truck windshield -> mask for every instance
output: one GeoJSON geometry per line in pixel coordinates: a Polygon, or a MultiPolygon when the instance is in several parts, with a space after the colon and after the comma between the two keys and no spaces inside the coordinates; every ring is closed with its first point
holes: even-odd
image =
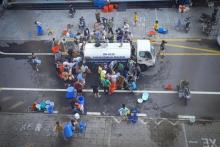
{"type": "Polygon", "coordinates": [[[146,51],[140,51],[139,54],[140,57],[148,59],[152,59],[152,57],[150,53],[146,51]]]}

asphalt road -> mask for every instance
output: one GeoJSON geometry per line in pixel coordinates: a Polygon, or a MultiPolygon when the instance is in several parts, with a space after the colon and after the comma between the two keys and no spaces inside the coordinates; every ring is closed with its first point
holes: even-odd
{"type": "MultiPolygon", "coordinates": [[[[190,82],[191,89],[195,91],[220,91],[220,79],[219,81],[220,60],[219,56],[211,55],[193,56],[185,54],[192,53],[204,53],[205,51],[180,47],[169,46],[169,44],[175,44],[181,46],[185,45],[186,46],[196,48],[210,48],[218,51],[218,48],[214,41],[201,41],[199,42],[180,42],[182,43],[170,42],[167,46],[167,53],[181,53],[182,55],[166,56],[164,62],[158,61],[155,67],[151,68],[144,72],[138,82],[138,89],[143,90],[164,90],[163,86],[168,83],[175,85],[182,79],[188,79],[190,82]]],[[[86,110],[93,112],[100,112],[105,115],[116,115],[118,109],[123,102],[130,107],[140,107],[141,113],[145,113],[149,116],[154,117],[175,117],[179,114],[194,115],[199,118],[204,118],[220,119],[220,115],[218,113],[220,109],[218,105],[220,100],[218,95],[193,95],[191,100],[188,106],[184,106],[182,102],[178,99],[176,94],[152,94],[150,101],[143,104],[137,104],[136,101],[142,94],[122,94],[116,93],[111,96],[95,99],[91,93],[86,93],[86,110]]],[[[1,87],[34,88],[64,88],[64,84],[57,76],[55,72],[54,61],[53,56],[40,56],[43,62],[40,68],[40,72],[34,71],[28,60],[28,56],[6,56],[0,55],[0,66],[1,70],[0,75],[0,79],[1,87]]],[[[2,111],[13,112],[27,112],[27,108],[34,100],[50,99],[55,101],[56,109],[61,113],[70,113],[68,101],[64,98],[65,92],[52,92],[10,91],[1,91],[0,96],[0,104],[2,107],[2,111]]],[[[50,43],[45,41],[36,41],[38,42],[12,43],[8,44],[1,42],[1,46],[0,50],[6,52],[34,52],[37,48],[37,52],[50,52],[50,43]]],[[[95,79],[93,74],[87,78],[87,87],[89,88],[95,79]]]]}

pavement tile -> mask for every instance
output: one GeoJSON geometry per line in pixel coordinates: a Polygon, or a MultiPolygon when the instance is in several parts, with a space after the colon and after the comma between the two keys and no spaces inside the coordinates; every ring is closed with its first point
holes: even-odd
{"type": "MultiPolygon", "coordinates": [[[[60,120],[60,122],[64,122],[71,119],[71,115],[55,115],[33,114],[28,113],[24,115],[8,115],[4,113],[0,113],[0,137],[1,147],[13,147],[16,143],[16,147],[22,147],[31,145],[43,147],[49,146],[58,147],[61,145],[65,147],[74,146],[87,147],[89,144],[89,147],[103,147],[107,146],[118,147],[141,147],[145,146],[154,147],[164,146],[175,147],[185,147],[184,140],[184,132],[182,127],[180,123],[175,125],[166,120],[156,120],[142,119],[148,123],[146,124],[139,123],[133,124],[128,124],[124,122],[116,123],[113,118],[103,117],[102,118],[93,116],[92,117],[82,116],[81,118],[87,120],[87,128],[85,133],[78,135],[78,134],[71,139],[65,142],[62,138],[55,137],[52,129],[54,125],[56,120],[60,120]],[[106,123],[103,128],[95,127],[89,127],[95,124],[91,123],[98,123],[100,120],[106,123]],[[43,128],[39,129],[39,124],[41,124],[43,128]]],[[[215,129],[217,123],[202,125],[204,124],[197,124],[191,125],[185,124],[187,138],[191,142],[196,139],[200,139],[198,144],[201,145],[201,138],[210,137],[219,140],[219,135],[220,129],[215,129]]]]}
{"type": "MultiPolygon", "coordinates": [[[[0,39],[3,40],[49,40],[53,37],[60,38],[61,32],[65,29],[67,24],[74,24],[73,30],[77,31],[79,17],[83,16],[85,18],[87,26],[91,29],[95,21],[95,15],[93,15],[98,10],[77,10],[75,17],[72,19],[68,17],[67,10],[41,10],[39,11],[35,10],[31,11],[23,10],[13,10],[7,11],[7,9],[1,18],[0,16],[0,26],[1,30],[0,39]],[[40,36],[36,36],[36,27],[34,23],[35,20],[41,21],[46,35],[40,36]],[[50,28],[56,33],[52,36],[47,36],[47,29],[50,28]]],[[[152,30],[153,25],[156,19],[158,19],[160,26],[168,27],[169,33],[165,35],[159,34],[159,37],[164,38],[207,38],[201,31],[200,25],[197,19],[201,14],[202,12],[211,13],[212,10],[207,8],[191,8],[189,12],[183,15],[188,15],[192,16],[192,28],[189,33],[178,32],[172,28],[177,22],[178,18],[182,17],[177,11],[177,9],[171,8],[163,8],[159,9],[129,9],[124,12],[116,12],[105,14],[101,12],[101,16],[104,16],[108,18],[114,17],[115,23],[115,28],[123,26],[123,21],[128,21],[130,25],[131,30],[136,37],[141,38],[146,37],[146,32],[152,30]],[[140,19],[140,23],[135,27],[133,27],[133,15],[136,10],[139,15],[140,19]]],[[[214,35],[220,30],[216,30],[214,35]]]]}

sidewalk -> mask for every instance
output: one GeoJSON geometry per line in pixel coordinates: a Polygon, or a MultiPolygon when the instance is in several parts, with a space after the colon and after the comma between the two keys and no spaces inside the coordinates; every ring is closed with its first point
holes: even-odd
{"type": "Polygon", "coordinates": [[[72,117],[71,115],[54,115],[34,113],[0,113],[0,141],[1,147],[62,147],[76,146],[85,147],[155,147],[199,147],[205,144],[205,140],[211,138],[212,143],[219,145],[220,138],[219,133],[219,122],[215,122],[208,124],[197,123],[192,125],[178,121],[174,121],[155,119],[139,118],[139,121],[135,124],[129,124],[126,122],[122,121],[117,117],[82,116],[81,119],[87,122],[87,128],[85,134],[76,135],[70,141],[65,141],[61,138],[57,138],[53,132],[53,128],[56,121],[60,121],[62,123],[70,121],[72,117]]]}
{"type": "Polygon", "coordinates": [[[120,118],[87,116],[84,116],[81,118],[87,122],[87,126],[86,133],[78,136],[73,137],[70,141],[65,141],[54,136],[53,128],[56,121],[58,120],[63,123],[69,121],[73,117],[70,115],[56,115],[34,114],[14,114],[10,115],[4,114],[0,114],[0,130],[1,134],[0,137],[1,147],[13,147],[16,143],[16,147],[25,147],[29,145],[34,145],[34,147],[46,147],[55,146],[59,147],[64,146],[97,147],[158,147],[162,144],[171,147],[183,147],[184,143],[182,139],[183,132],[178,129],[182,127],[180,125],[174,126],[168,122],[165,122],[158,125],[152,120],[147,120],[145,125],[143,118],[136,124],[127,124],[127,122],[120,122],[120,118]]]}
{"type": "MultiPolygon", "coordinates": [[[[53,36],[48,36],[47,31],[48,27],[54,31],[54,37],[60,38],[61,32],[66,28],[67,24],[74,24],[73,32],[76,32],[78,28],[79,19],[82,15],[86,21],[86,25],[91,29],[95,21],[95,12],[101,10],[77,10],[76,14],[74,18],[70,18],[68,15],[68,10],[5,10],[5,11],[2,17],[0,17],[0,29],[1,33],[0,36],[0,40],[51,40],[53,36]],[[36,27],[34,23],[36,21],[41,21],[45,34],[42,36],[36,36],[36,27]]],[[[118,27],[122,27],[124,21],[127,21],[129,24],[131,29],[130,29],[134,36],[134,38],[142,38],[146,37],[147,32],[151,30],[156,19],[158,19],[160,26],[167,28],[169,32],[165,35],[160,34],[155,38],[207,38],[207,36],[202,33],[202,29],[201,25],[198,21],[199,17],[203,12],[212,14],[210,13],[214,10],[207,8],[191,8],[188,14],[183,14],[186,16],[190,15],[192,18],[191,22],[192,26],[189,33],[181,32],[174,30],[174,27],[177,23],[179,18],[181,17],[179,12],[174,8],[163,8],[159,9],[129,9],[123,12],[116,12],[106,14],[101,12],[101,17],[103,16],[109,18],[114,17],[115,29],[118,27]],[[137,12],[139,16],[139,22],[137,26],[134,26],[133,22],[133,18],[134,12],[137,12]]],[[[213,33],[209,38],[215,38],[215,36],[219,30],[215,29],[213,33]]]]}

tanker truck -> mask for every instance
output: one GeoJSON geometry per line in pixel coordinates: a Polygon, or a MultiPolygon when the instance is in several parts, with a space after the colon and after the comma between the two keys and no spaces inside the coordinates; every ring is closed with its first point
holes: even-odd
{"type": "Polygon", "coordinates": [[[154,47],[151,44],[150,40],[144,40],[139,39],[141,40],[137,40],[134,46],[135,46],[135,51],[132,52],[132,47],[130,43],[123,43],[122,45],[119,43],[103,43],[98,46],[94,43],[87,43],[85,44],[84,53],[84,62],[95,64],[98,63],[98,64],[103,63],[109,63],[114,60],[125,63],[133,56],[138,64],[139,64],[142,70],[146,70],[147,68],[155,65],[156,59],[156,51],[154,47]]]}

